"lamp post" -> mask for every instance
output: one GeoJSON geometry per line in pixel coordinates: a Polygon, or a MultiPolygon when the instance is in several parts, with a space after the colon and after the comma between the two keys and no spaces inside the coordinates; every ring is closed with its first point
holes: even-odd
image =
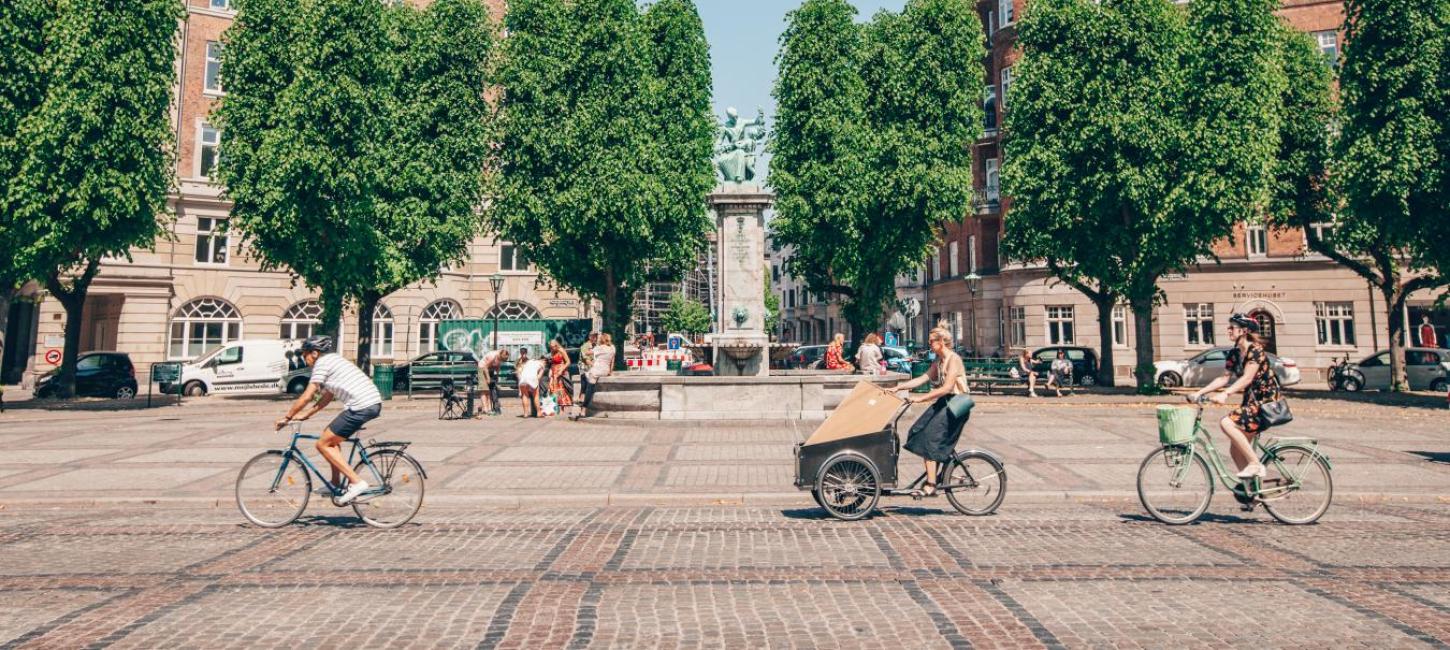
{"type": "Polygon", "coordinates": [[[499,295],[503,286],[505,279],[500,273],[496,272],[490,276],[489,281],[494,296],[493,307],[492,347],[496,351],[498,348],[499,309],[497,309],[499,302],[499,295]]]}
{"type": "Polygon", "coordinates": [[[978,342],[976,323],[976,305],[975,301],[982,279],[974,270],[962,278],[970,294],[970,303],[972,339],[972,353],[980,356],[980,352],[977,348],[978,342]]]}

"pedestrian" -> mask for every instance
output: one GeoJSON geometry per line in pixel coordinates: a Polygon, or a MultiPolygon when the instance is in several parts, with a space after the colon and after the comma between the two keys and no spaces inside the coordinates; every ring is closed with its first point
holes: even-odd
{"type": "Polygon", "coordinates": [[[540,404],[539,399],[540,380],[544,370],[544,364],[542,360],[528,358],[528,348],[520,348],[520,356],[516,372],[519,394],[523,411],[519,417],[538,417],[540,404]]]}
{"type": "Polygon", "coordinates": [[[845,339],[844,334],[838,332],[834,336],[832,341],[828,346],[824,354],[823,363],[823,367],[828,370],[851,370],[851,365],[844,359],[844,345],[845,339]]]}
{"type": "Polygon", "coordinates": [[[881,346],[881,337],[874,332],[867,335],[856,355],[857,366],[861,373],[870,376],[878,376],[884,374],[886,370],[886,366],[881,346]]]}
{"type": "Polygon", "coordinates": [[[594,349],[593,362],[589,368],[581,374],[582,382],[581,398],[572,418],[576,420],[587,417],[599,380],[612,374],[615,360],[615,351],[612,340],[612,336],[608,333],[601,333],[598,338],[598,342],[594,349]]]}
{"type": "Polygon", "coordinates": [[[486,390],[486,408],[479,411],[475,418],[479,420],[484,414],[493,415],[501,415],[501,404],[498,386],[498,376],[502,363],[507,361],[510,353],[505,349],[499,349],[487,353],[479,360],[478,371],[478,377],[479,385],[486,390]]]}
{"type": "Polygon", "coordinates": [[[549,392],[554,396],[558,412],[563,412],[564,409],[573,405],[573,383],[569,371],[569,357],[561,342],[556,339],[550,342],[549,392]]]}
{"type": "Polygon", "coordinates": [[[1027,348],[1023,348],[1020,352],[1018,357],[1016,370],[1019,378],[1027,381],[1029,386],[1029,397],[1038,397],[1035,392],[1036,376],[1031,358],[1031,350],[1027,348]]]}
{"type": "Polygon", "coordinates": [[[1073,366],[1071,361],[1067,359],[1066,350],[1059,350],[1056,357],[1051,364],[1047,383],[1047,387],[1055,390],[1058,397],[1062,397],[1062,388],[1066,386],[1070,387],[1073,379],[1073,366]]]}
{"type": "Polygon", "coordinates": [[[579,359],[579,367],[585,369],[591,367],[593,362],[593,349],[598,341],[599,332],[593,331],[588,336],[585,342],[580,346],[579,359]]]}

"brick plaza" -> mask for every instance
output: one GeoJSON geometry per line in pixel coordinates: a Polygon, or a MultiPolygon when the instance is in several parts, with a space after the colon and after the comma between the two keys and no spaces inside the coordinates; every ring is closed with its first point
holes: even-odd
{"type": "Polygon", "coordinates": [[[177,408],[115,412],[11,410],[0,422],[0,647],[833,647],[1307,647],[1444,647],[1450,640],[1450,487],[1444,411],[1300,399],[1293,434],[1319,436],[1335,463],[1336,503],[1319,525],[1288,527],[1219,499],[1200,524],[1173,529],[1148,519],[1132,495],[1134,466],[1153,446],[1152,405],[984,398],[963,441],[999,451],[1007,460],[1010,491],[998,515],[973,519],[955,514],[943,500],[884,499],[881,514],[860,522],[833,521],[791,486],[790,443],[809,433],[812,423],[723,422],[700,425],[534,421],[507,416],[482,422],[437,422],[427,403],[393,402],[367,436],[410,439],[430,474],[427,504],[413,524],[391,532],[363,528],[350,511],[314,504],[299,523],[277,531],[246,526],[231,501],[230,484],[245,457],[286,440],[265,428],[281,401],[208,399],[177,408]]]}

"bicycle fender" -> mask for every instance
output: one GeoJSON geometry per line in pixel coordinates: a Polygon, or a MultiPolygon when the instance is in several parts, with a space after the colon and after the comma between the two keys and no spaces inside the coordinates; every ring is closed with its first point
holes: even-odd
{"type": "Polygon", "coordinates": [[[960,459],[966,455],[974,453],[984,455],[989,457],[1004,467],[1006,465],[1001,456],[989,450],[978,448],[971,448],[958,452],[955,458],[960,459]]]}
{"type": "Polygon", "coordinates": [[[1332,461],[1328,455],[1320,451],[1317,444],[1293,443],[1276,445],[1269,449],[1268,452],[1277,454],[1281,450],[1294,448],[1307,450],[1313,457],[1323,460],[1330,470],[1334,470],[1332,461]]]}

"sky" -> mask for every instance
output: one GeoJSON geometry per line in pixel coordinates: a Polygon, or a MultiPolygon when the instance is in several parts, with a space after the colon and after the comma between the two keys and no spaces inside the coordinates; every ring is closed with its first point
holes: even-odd
{"type": "MultiPolygon", "coordinates": [[[[786,13],[799,6],[801,0],[695,0],[710,44],[714,83],[714,106],[717,116],[723,116],[726,106],[736,106],[743,118],[754,117],[757,106],[765,109],[769,121],[774,114],[774,104],[771,93],[776,74],[774,61],[780,35],[784,30],[786,13]]],[[[900,11],[907,0],[854,0],[859,20],[864,21],[881,9],[900,11]]]]}

